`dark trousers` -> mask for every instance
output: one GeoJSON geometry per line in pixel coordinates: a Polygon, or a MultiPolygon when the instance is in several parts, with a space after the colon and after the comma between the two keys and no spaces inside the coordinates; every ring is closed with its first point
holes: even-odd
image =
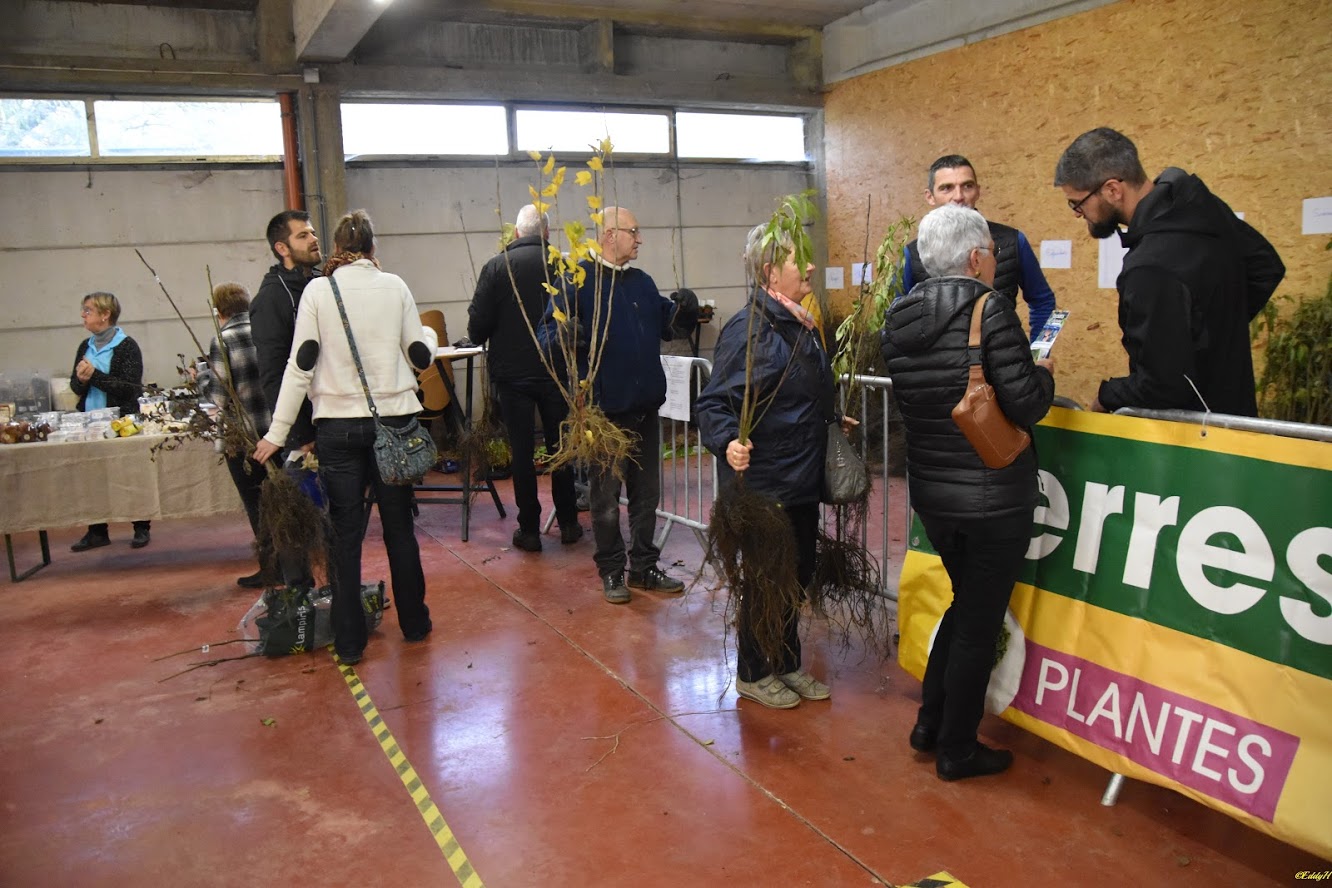
{"type": "Polygon", "coordinates": [[[924,677],[919,722],[937,727],[939,752],[952,757],[965,757],[975,749],[977,728],[984,713],[984,700],[1004,616],[1014,586],[1022,570],[1033,524],[1031,511],[1016,517],[967,520],[935,519],[922,512],[920,516],[932,545],[939,552],[953,588],[953,599],[940,624],[924,677]]]}
{"type": "MultiPolygon", "coordinates": [[[[640,572],[656,565],[661,551],[654,543],[656,511],[660,497],[660,424],[656,411],[642,413],[620,414],[608,417],[613,423],[637,437],[638,444],[621,466],[627,493],[630,540],[627,565],[632,572],[640,572]]],[[[609,469],[594,467],[589,472],[589,502],[596,549],[594,559],[600,575],[604,577],[625,570],[626,546],[621,530],[619,500],[621,485],[609,469]]]]}
{"type": "MultiPolygon", "coordinates": [[[[801,662],[801,648],[799,634],[799,606],[791,609],[784,619],[784,648],[780,662],[770,662],[759,652],[746,611],[748,603],[742,601],[739,608],[737,626],[737,676],[742,681],[753,682],[774,674],[784,674],[798,670],[801,662]]],[[[814,577],[819,516],[819,507],[817,502],[783,507],[794,534],[797,563],[797,577],[804,591],[814,577]]]]}
{"type": "MultiPolygon", "coordinates": [[[[312,572],[308,563],[302,556],[279,552],[274,553],[270,537],[260,534],[259,520],[262,485],[267,476],[267,470],[247,456],[239,455],[227,455],[226,462],[236,488],[240,496],[256,541],[256,553],[261,569],[270,570],[276,565],[283,581],[288,585],[313,586],[312,572]]],[[[287,451],[282,451],[276,459],[285,458],[287,451]]]]}
{"type": "MultiPolygon", "coordinates": [[[[319,472],[327,497],[334,538],[330,562],[332,593],[332,619],[335,649],[341,655],[361,654],[367,642],[367,630],[360,596],[363,531],[365,520],[365,493],[368,486],[373,485],[379,510],[400,629],[408,637],[424,635],[431,627],[430,612],[424,601],[425,583],[412,512],[412,487],[385,484],[379,476],[373,453],[375,422],[369,417],[352,419],[322,419],[316,422],[316,445],[319,456],[319,472]]],[[[382,417],[382,421],[395,428],[406,424],[411,417],[382,417]]]]}
{"type": "MultiPolygon", "coordinates": [[[[547,453],[553,455],[558,448],[560,424],[567,415],[567,405],[555,382],[549,378],[514,382],[496,382],[499,404],[512,453],[511,462],[512,483],[518,512],[517,518],[520,529],[534,534],[540,531],[541,508],[537,491],[537,477],[533,457],[535,445],[534,415],[539,412],[547,453]]],[[[550,473],[551,493],[557,521],[562,528],[577,523],[576,497],[572,468],[566,467],[550,473]]]]}

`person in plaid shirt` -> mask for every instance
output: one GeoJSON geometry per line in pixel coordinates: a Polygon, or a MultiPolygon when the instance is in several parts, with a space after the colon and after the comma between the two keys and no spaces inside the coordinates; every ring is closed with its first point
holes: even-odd
{"type": "MultiPolygon", "coordinates": [[[[196,381],[202,395],[223,410],[222,415],[229,420],[235,416],[227,407],[232,389],[249,424],[251,437],[263,436],[271,422],[271,413],[261,385],[256,348],[252,338],[249,314],[250,293],[239,283],[222,283],[213,288],[212,302],[219,321],[220,335],[211,341],[207,366],[198,373],[196,381]]],[[[226,454],[226,461],[259,546],[261,566],[265,561],[266,541],[259,536],[260,489],[266,474],[266,470],[243,453],[226,454]]],[[[247,588],[260,588],[270,583],[262,567],[257,573],[237,579],[238,585],[247,588]]]]}

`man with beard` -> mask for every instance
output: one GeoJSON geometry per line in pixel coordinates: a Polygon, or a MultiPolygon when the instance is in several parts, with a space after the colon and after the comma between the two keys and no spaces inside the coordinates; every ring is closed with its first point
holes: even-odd
{"type": "MultiPolygon", "coordinates": [[[[309,281],[319,275],[318,267],[322,260],[319,243],[307,212],[287,209],[269,220],[266,234],[269,245],[278,262],[269,269],[249,307],[250,328],[256,357],[258,376],[269,416],[275,409],[295,331],[296,317],[302,294],[309,281]]],[[[311,584],[309,566],[278,552],[282,578],[267,576],[263,570],[238,582],[244,587],[264,587],[280,580],[290,584],[311,584]]],[[[314,430],[309,399],[302,403],[296,420],[286,439],[288,448],[308,452],[313,448],[314,430]]],[[[266,426],[255,430],[261,439],[268,430],[266,426]]],[[[259,549],[264,550],[266,541],[258,540],[259,549]]]]}
{"type": "MultiPolygon", "coordinates": [[[[1016,228],[986,220],[995,244],[996,271],[993,289],[1016,304],[1019,288],[1028,307],[1028,336],[1034,341],[1056,306],[1056,299],[1025,234],[1016,228]]],[[[926,201],[932,207],[952,204],[974,209],[982,193],[970,160],[960,155],[945,155],[934,161],[928,170],[926,201]]],[[[909,293],[913,286],[931,278],[920,257],[916,240],[906,244],[902,264],[903,283],[902,294],[909,293]]]]}
{"type": "Polygon", "coordinates": [[[1123,407],[1201,411],[1247,416],[1257,416],[1254,375],[1248,325],[1266,303],[1286,272],[1272,245],[1209,190],[1199,177],[1170,166],[1154,181],[1148,180],[1133,142],[1117,131],[1103,127],[1084,133],[1070,144],[1058,161],[1053,184],[1064,192],[1070,210],[1085,220],[1091,236],[1104,239],[1118,232],[1127,251],[1117,283],[1122,343],[1129,357],[1129,375],[1103,381],[1090,409],[1109,413],[1123,407]]]}
{"type": "MultiPolygon", "coordinates": [[[[308,213],[298,210],[287,210],[273,217],[267,225],[267,241],[278,262],[269,269],[250,305],[250,318],[253,340],[256,348],[260,382],[271,413],[275,409],[295,330],[295,320],[302,293],[310,280],[319,275],[318,267],[322,260],[319,243],[308,213]]],[[[287,438],[288,448],[308,450],[314,438],[310,403],[306,399],[287,438]]],[[[258,429],[261,438],[268,429],[258,429]]]]}

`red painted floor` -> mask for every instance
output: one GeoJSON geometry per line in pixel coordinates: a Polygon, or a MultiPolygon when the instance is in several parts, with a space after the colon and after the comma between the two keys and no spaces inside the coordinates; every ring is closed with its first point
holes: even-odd
{"type": "MultiPolygon", "coordinates": [[[[489,886],[841,886],[905,884],[946,869],[972,888],[1011,886],[1259,886],[1296,884],[1295,873],[1332,866],[1166,790],[1130,782],[1115,808],[1098,804],[1108,776],[1097,768],[995,718],[985,721],[984,735],[1018,753],[1014,770],[998,778],[945,785],[906,745],[920,686],[896,665],[839,647],[819,622],[807,626],[806,665],[835,688],[833,700],[778,713],[737,701],[719,604],[702,588],[682,598],[638,593],[628,607],[602,603],[589,537],[568,548],[549,535],[541,555],[508,549],[513,523],[478,498],[469,543],[461,543],[458,506],[426,506],[418,526],[436,629],[425,644],[404,644],[391,610],[355,672],[453,834],[480,881],[489,886]]],[[[253,568],[243,519],[156,522],[150,547],[131,551],[128,527],[112,526],[114,546],[78,555],[67,550],[82,529],[52,532],[53,564],[23,583],[5,585],[0,654],[6,712],[0,730],[0,886],[231,886],[248,883],[447,887],[459,882],[328,653],[225,663],[162,680],[205,655],[157,657],[236,637],[236,625],[255,596],[233,584],[253,568]]],[[[697,570],[700,552],[691,531],[676,527],[662,561],[683,579],[697,570]]],[[[366,543],[365,578],[387,575],[376,519],[366,543]]],[[[17,548],[21,563],[37,558],[31,534],[17,548]]],[[[209,656],[229,656],[235,645],[212,648],[209,656]]]]}

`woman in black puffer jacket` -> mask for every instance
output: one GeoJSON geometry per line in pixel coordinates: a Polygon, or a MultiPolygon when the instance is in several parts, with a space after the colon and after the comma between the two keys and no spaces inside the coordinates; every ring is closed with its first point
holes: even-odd
{"type": "MultiPolygon", "coordinates": [[[[985,221],[977,211],[949,204],[929,212],[920,223],[918,248],[931,277],[893,304],[888,313],[882,351],[906,425],[908,475],[911,500],[949,576],[955,596],[941,622],[923,681],[922,704],[909,744],[918,751],[939,750],[935,768],[942,779],[951,780],[1002,772],[1012,763],[1011,752],[985,747],[976,737],[997,639],[1011,593],[1023,566],[1038,498],[1037,459],[1032,446],[1004,469],[987,469],[950,414],[965,393],[969,360],[968,335],[973,307],[979,297],[990,291],[996,265],[995,246],[985,221]]],[[[992,292],[983,309],[981,361],[1004,414],[1016,425],[1029,428],[1046,414],[1055,392],[1050,361],[1033,362],[1029,343],[1012,301],[992,292]]]]}

